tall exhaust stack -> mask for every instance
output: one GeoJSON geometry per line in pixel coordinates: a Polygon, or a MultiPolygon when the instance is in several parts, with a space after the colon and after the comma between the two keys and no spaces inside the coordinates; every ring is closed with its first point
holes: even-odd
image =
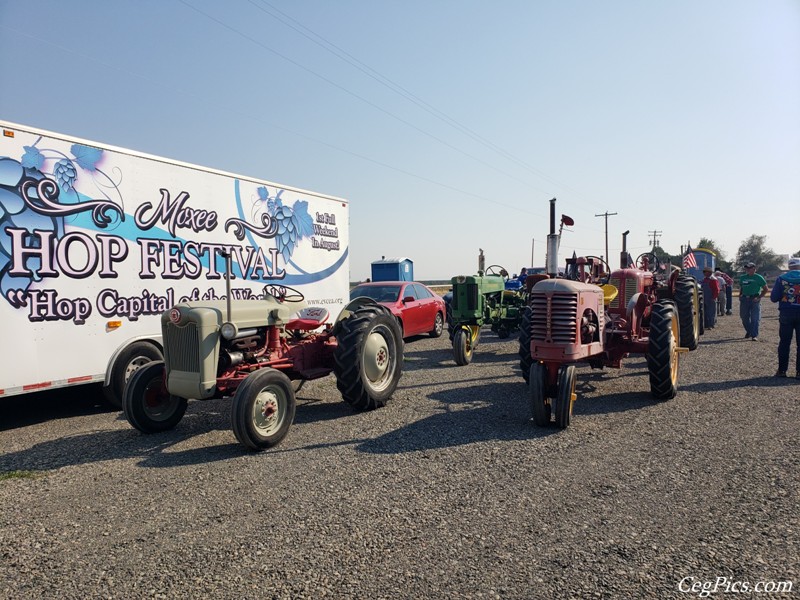
{"type": "Polygon", "coordinates": [[[556,220],[555,215],[556,198],[550,199],[550,229],[547,238],[546,261],[546,270],[549,276],[555,278],[558,273],[558,260],[559,236],[556,232],[555,225],[556,220]]]}

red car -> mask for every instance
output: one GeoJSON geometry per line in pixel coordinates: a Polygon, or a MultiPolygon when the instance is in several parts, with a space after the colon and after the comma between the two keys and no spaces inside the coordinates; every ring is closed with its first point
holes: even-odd
{"type": "Polygon", "coordinates": [[[399,281],[380,281],[363,283],[352,289],[350,295],[351,299],[362,296],[369,297],[390,309],[397,318],[403,330],[403,337],[406,338],[427,333],[432,337],[438,337],[442,335],[446,309],[444,300],[425,285],[417,282],[399,281]]]}

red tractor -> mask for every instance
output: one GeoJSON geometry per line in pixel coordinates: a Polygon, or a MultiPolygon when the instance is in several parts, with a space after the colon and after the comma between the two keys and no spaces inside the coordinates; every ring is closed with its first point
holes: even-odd
{"type": "Polygon", "coordinates": [[[256,451],[276,445],[285,437],[294,418],[296,403],[293,382],[302,383],[334,373],[342,399],[356,409],[369,410],[384,406],[396,389],[402,372],[403,340],[399,324],[387,308],[368,298],[355,298],[342,311],[334,324],[328,323],[328,311],[320,307],[308,307],[300,293],[285,286],[267,286],[261,299],[232,299],[230,289],[230,255],[226,253],[228,290],[226,300],[187,302],[179,303],[163,314],[161,319],[164,345],[164,360],[152,362],[139,368],[127,382],[123,396],[123,412],[131,425],[144,433],[162,432],[175,427],[184,416],[189,399],[231,398],[231,424],[235,437],[247,449],[256,451]]]}
{"type": "MultiPolygon", "coordinates": [[[[625,250],[625,232],[623,236],[622,267],[611,272],[606,262],[597,257],[575,257],[567,261],[566,278],[552,277],[532,282],[529,303],[522,318],[519,350],[522,373],[528,384],[531,414],[536,426],[547,426],[554,415],[557,427],[565,428],[569,425],[576,396],[576,363],[586,363],[595,368],[620,367],[622,359],[632,354],[645,354],[648,366],[651,393],[658,399],[667,400],[676,396],[680,353],[697,348],[699,336],[699,306],[696,280],[677,269],[661,263],[653,253],[640,254],[632,266],[625,250]]],[[[555,275],[556,269],[549,259],[557,255],[558,240],[554,232],[554,199],[551,203],[551,234],[548,238],[548,272],[555,275]]]]}

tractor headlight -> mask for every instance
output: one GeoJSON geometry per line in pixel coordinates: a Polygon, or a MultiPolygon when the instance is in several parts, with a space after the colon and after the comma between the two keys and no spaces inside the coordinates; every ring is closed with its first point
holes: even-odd
{"type": "Polygon", "coordinates": [[[231,340],[235,338],[238,332],[237,326],[233,323],[230,322],[226,322],[221,325],[220,332],[223,338],[227,340],[231,340]]]}

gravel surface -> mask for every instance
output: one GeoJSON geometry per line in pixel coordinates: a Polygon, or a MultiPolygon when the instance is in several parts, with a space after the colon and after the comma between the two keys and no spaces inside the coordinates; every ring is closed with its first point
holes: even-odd
{"type": "Polygon", "coordinates": [[[682,356],[679,395],[666,403],[651,399],[644,358],[632,357],[618,370],[578,369],[578,395],[572,426],[563,431],[537,428],[528,420],[526,387],[519,372],[516,341],[499,339],[486,331],[470,366],[455,367],[447,337],[409,339],[400,387],[387,408],[357,414],[340,400],[332,377],[308,383],[301,391],[295,423],[280,447],[254,455],[241,449],[231,432],[228,401],[193,402],[176,430],[146,437],[130,427],[120,414],[97,407],[95,390],[65,391],[0,401],[0,472],[32,470],[37,476],[0,479],[0,598],[361,598],[640,598],[699,597],[679,590],[725,577],[729,584],[793,581],[795,596],[800,588],[799,456],[800,379],[776,379],[777,310],[766,302],[760,343],[744,339],[739,317],[727,316],[703,336],[699,350],[682,356]]]}

